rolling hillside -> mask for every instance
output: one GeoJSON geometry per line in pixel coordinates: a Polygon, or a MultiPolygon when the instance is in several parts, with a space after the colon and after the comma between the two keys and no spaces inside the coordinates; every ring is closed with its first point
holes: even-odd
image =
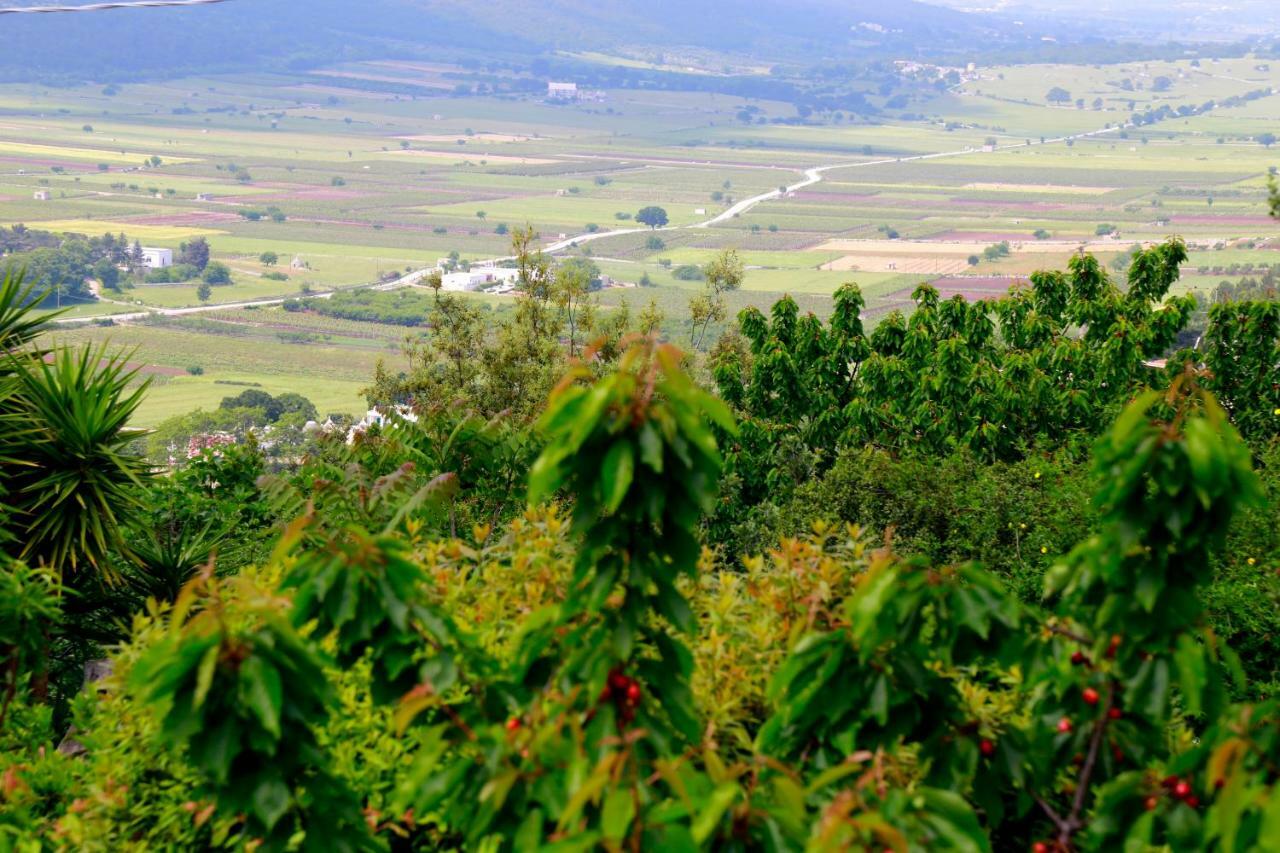
{"type": "Polygon", "coordinates": [[[704,49],[768,62],[823,59],[846,61],[898,56],[959,55],[1006,41],[1026,43],[1027,35],[1003,23],[991,25],[987,18],[908,0],[888,5],[872,0],[801,0],[755,5],[747,12],[735,0],[657,0],[643,5],[619,0],[549,0],[536,4],[513,0],[368,0],[356,6],[342,0],[236,0],[221,6],[186,9],[127,10],[78,15],[18,16],[3,18],[4,50],[0,72],[7,79],[38,79],[46,82],[118,79],[163,74],[298,67],[324,62],[392,55],[426,57],[459,50],[490,51],[507,59],[555,50],[600,51],[648,47],[704,49]]]}

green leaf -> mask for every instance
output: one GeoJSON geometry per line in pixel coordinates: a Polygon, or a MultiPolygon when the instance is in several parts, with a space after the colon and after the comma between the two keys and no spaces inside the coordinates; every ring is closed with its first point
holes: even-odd
{"type": "Polygon", "coordinates": [[[271,776],[259,782],[253,793],[252,802],[254,812],[262,823],[268,830],[272,829],[288,810],[290,801],[290,791],[283,781],[279,777],[271,776]]]}
{"type": "Polygon", "coordinates": [[[611,445],[604,459],[601,473],[605,511],[611,514],[617,510],[626,496],[632,482],[634,471],[634,454],[630,441],[621,438],[611,445]]]}
{"type": "Polygon", "coordinates": [[[1174,662],[1178,672],[1178,683],[1188,714],[1198,715],[1202,712],[1204,692],[1208,683],[1208,675],[1205,657],[1205,648],[1190,635],[1184,634],[1179,637],[1174,656],[1174,662]]]}
{"type": "Polygon", "coordinates": [[[192,702],[193,706],[198,708],[202,705],[211,687],[219,654],[221,650],[220,644],[214,644],[208,648],[201,659],[197,673],[196,687],[192,702]]]}
{"type": "Polygon", "coordinates": [[[692,824],[690,830],[694,838],[699,844],[703,844],[715,830],[724,814],[737,796],[739,792],[738,786],[733,783],[726,783],[717,787],[710,795],[703,804],[692,824]]]}
{"type": "Polygon", "coordinates": [[[628,787],[619,786],[610,789],[606,795],[601,815],[601,825],[605,839],[620,841],[624,838],[635,815],[635,802],[632,790],[628,787]]]}
{"type": "Polygon", "coordinates": [[[255,715],[265,730],[277,738],[281,736],[280,723],[282,704],[282,687],[279,672],[256,653],[245,660],[240,668],[240,682],[242,686],[242,696],[248,707],[255,715]]]}
{"type": "Polygon", "coordinates": [[[641,427],[638,438],[641,462],[651,469],[656,473],[663,473],[663,443],[661,437],[651,421],[646,421],[641,427]]]}
{"type": "Polygon", "coordinates": [[[965,853],[986,853],[991,847],[972,808],[956,793],[940,789],[926,788],[922,792],[927,812],[926,820],[945,843],[937,845],[938,849],[961,851],[965,853]]]}

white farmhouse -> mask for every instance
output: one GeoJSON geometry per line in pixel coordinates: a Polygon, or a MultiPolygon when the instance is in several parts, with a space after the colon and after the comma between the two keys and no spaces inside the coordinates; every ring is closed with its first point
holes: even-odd
{"type": "Polygon", "coordinates": [[[514,268],[494,267],[476,267],[468,271],[449,273],[442,277],[442,289],[446,291],[475,291],[502,284],[513,285],[519,279],[519,270],[514,268]]]}
{"type": "Polygon", "coordinates": [[[578,87],[576,83],[553,82],[549,82],[547,96],[551,99],[576,100],[578,97],[578,87]]]}
{"type": "Polygon", "coordinates": [[[47,201],[51,199],[51,192],[48,190],[36,190],[33,195],[34,200],[41,201],[47,201]]]}
{"type": "Polygon", "coordinates": [[[149,269],[157,269],[171,267],[173,264],[173,250],[168,248],[154,248],[142,247],[142,253],[144,266],[149,269]]]}

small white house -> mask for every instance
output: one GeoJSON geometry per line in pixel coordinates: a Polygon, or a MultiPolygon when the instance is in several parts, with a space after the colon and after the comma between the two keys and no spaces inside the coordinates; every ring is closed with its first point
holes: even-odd
{"type": "Polygon", "coordinates": [[[578,87],[576,83],[556,82],[548,82],[548,98],[555,99],[576,100],[578,96],[578,87]]]}
{"type": "Polygon", "coordinates": [[[442,289],[446,291],[470,291],[478,289],[483,282],[483,277],[478,272],[474,273],[469,270],[445,274],[442,278],[442,289]]]}
{"type": "Polygon", "coordinates": [[[168,248],[153,248],[143,247],[142,250],[144,266],[149,269],[157,269],[171,267],[173,264],[173,250],[168,248]]]}
{"type": "Polygon", "coordinates": [[[457,272],[447,274],[442,277],[442,289],[446,291],[476,291],[502,284],[513,285],[519,280],[519,270],[514,268],[496,267],[475,267],[468,271],[457,272]]]}
{"type": "Polygon", "coordinates": [[[211,193],[197,193],[196,198],[197,201],[206,202],[212,201],[213,197],[211,193]]]}
{"type": "Polygon", "coordinates": [[[34,200],[43,201],[49,201],[51,198],[51,192],[48,190],[36,190],[33,195],[34,200]]]}

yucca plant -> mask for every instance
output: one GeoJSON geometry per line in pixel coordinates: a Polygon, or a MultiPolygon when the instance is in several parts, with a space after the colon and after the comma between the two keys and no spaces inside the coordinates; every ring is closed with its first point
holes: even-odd
{"type": "Polygon", "coordinates": [[[21,463],[21,446],[30,428],[16,399],[19,384],[17,374],[26,360],[36,358],[37,352],[29,346],[48,326],[48,316],[35,316],[32,309],[39,301],[35,286],[25,284],[23,273],[6,270],[0,282],[0,545],[12,541],[15,535],[9,529],[11,523],[6,483],[13,468],[21,463]]]}
{"type": "Polygon", "coordinates": [[[109,355],[104,347],[90,347],[77,352],[64,348],[54,350],[51,358],[20,358],[14,401],[27,424],[14,446],[16,461],[9,482],[12,522],[20,532],[19,557],[36,564],[49,566],[63,575],[87,566],[107,571],[109,551],[130,551],[121,530],[125,521],[142,507],[139,488],[151,469],[143,458],[128,452],[128,445],[143,432],[127,425],[145,395],[147,383],[136,383],[137,370],[129,368],[124,355],[109,355]]]}

